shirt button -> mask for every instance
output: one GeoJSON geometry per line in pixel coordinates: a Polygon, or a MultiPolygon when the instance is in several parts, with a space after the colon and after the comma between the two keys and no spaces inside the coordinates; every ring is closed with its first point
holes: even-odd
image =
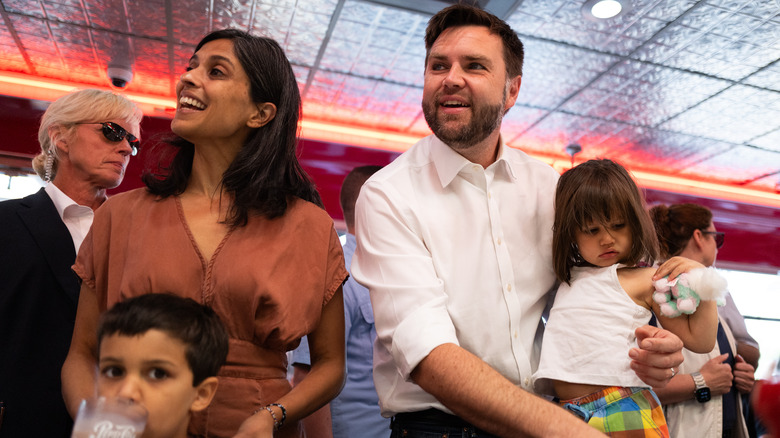
{"type": "Polygon", "coordinates": [[[524,380],[524,386],[528,387],[530,383],[530,379],[526,377],[524,380]]]}
{"type": "Polygon", "coordinates": [[[518,337],[518,332],[516,331],[513,333],[513,337],[516,338],[518,337]]]}
{"type": "Polygon", "coordinates": [[[498,238],[497,240],[497,244],[500,245],[501,245],[502,241],[501,238],[498,238]]]}
{"type": "Polygon", "coordinates": [[[512,285],[510,284],[509,283],[506,287],[507,291],[511,291],[512,289],[512,285]]]}

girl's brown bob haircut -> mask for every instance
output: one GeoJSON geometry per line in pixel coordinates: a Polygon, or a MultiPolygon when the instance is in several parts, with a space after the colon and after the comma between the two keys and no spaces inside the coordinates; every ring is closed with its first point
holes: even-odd
{"type": "Polygon", "coordinates": [[[613,220],[625,221],[632,235],[632,246],[628,256],[620,262],[631,266],[641,262],[653,264],[658,257],[658,241],[652,221],[645,207],[644,197],[627,171],[619,164],[607,159],[598,159],[585,162],[569,170],[562,175],[557,185],[555,201],[555,214],[553,228],[553,262],[555,274],[559,281],[569,283],[571,278],[571,269],[575,266],[593,266],[580,258],[576,244],[576,233],[596,223],[606,226],[613,220]]]}

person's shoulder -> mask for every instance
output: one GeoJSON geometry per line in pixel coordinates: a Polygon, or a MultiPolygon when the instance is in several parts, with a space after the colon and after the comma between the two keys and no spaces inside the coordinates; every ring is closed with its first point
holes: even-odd
{"type": "Polygon", "coordinates": [[[53,207],[53,204],[47,194],[42,190],[38,191],[22,198],[11,199],[0,201],[0,214],[7,214],[26,208],[31,208],[41,203],[42,201],[47,200],[53,207]]]}
{"type": "Polygon", "coordinates": [[[296,197],[292,197],[288,202],[287,209],[280,219],[288,221],[317,223],[332,226],[333,220],[324,208],[312,202],[296,197]]]}
{"type": "Polygon", "coordinates": [[[7,218],[15,217],[19,210],[23,209],[23,203],[22,199],[9,199],[7,200],[0,201],[0,218],[4,224],[10,219],[7,218]]]}
{"type": "Polygon", "coordinates": [[[374,192],[386,194],[393,193],[397,196],[405,196],[415,189],[420,189],[419,185],[431,180],[435,173],[434,158],[432,154],[432,148],[438,140],[432,135],[420,140],[389,163],[381,168],[365,181],[361,190],[361,195],[359,199],[363,197],[362,192],[374,192]]]}
{"type": "Polygon", "coordinates": [[[629,296],[636,300],[643,300],[648,299],[653,290],[653,285],[652,278],[657,268],[649,267],[624,267],[622,266],[617,269],[617,277],[622,288],[629,296]]]}
{"type": "Polygon", "coordinates": [[[153,200],[158,198],[158,196],[152,194],[145,188],[137,188],[110,195],[104,204],[104,205],[115,204],[123,204],[139,202],[140,201],[153,200]]]}
{"type": "Polygon", "coordinates": [[[375,182],[391,180],[395,178],[402,177],[422,167],[430,165],[434,160],[431,153],[431,149],[438,140],[435,136],[431,135],[423,138],[402,153],[392,161],[373,174],[366,182],[373,181],[375,182]]]}
{"type": "Polygon", "coordinates": [[[25,198],[17,198],[13,199],[9,199],[0,201],[0,213],[5,212],[9,212],[13,211],[17,209],[25,203],[25,198]]]}
{"type": "Polygon", "coordinates": [[[150,193],[144,188],[138,188],[111,195],[95,212],[96,216],[114,215],[119,214],[128,216],[139,213],[143,210],[144,205],[150,205],[156,200],[160,198],[150,193]]]}
{"type": "Polygon", "coordinates": [[[614,264],[606,267],[592,266],[578,266],[572,267],[571,271],[572,283],[576,281],[601,277],[610,277],[617,276],[618,268],[623,265],[614,264]]]}
{"type": "Polygon", "coordinates": [[[542,176],[552,179],[557,180],[559,176],[558,172],[549,164],[531,156],[519,149],[505,145],[504,148],[504,157],[515,170],[522,170],[529,171],[542,176]]]}
{"type": "Polygon", "coordinates": [[[657,268],[653,267],[631,267],[614,265],[619,267],[617,267],[617,275],[622,279],[643,279],[652,278],[657,268]]]}

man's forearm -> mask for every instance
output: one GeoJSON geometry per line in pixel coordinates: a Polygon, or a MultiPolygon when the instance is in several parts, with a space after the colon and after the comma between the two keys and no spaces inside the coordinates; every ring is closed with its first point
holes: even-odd
{"type": "Polygon", "coordinates": [[[413,381],[437,399],[461,418],[488,432],[504,437],[530,436],[535,437],[604,437],[602,434],[565,410],[516,386],[476,356],[455,344],[445,344],[437,347],[416,367],[412,374],[413,381]]]}
{"type": "Polygon", "coordinates": [[[682,402],[694,399],[695,384],[693,382],[693,377],[689,374],[678,374],[670,380],[669,384],[662,388],[653,388],[659,399],[663,405],[682,402]]]}

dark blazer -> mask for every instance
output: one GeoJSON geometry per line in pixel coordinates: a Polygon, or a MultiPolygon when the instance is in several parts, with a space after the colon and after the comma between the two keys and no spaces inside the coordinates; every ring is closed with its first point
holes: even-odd
{"type": "Polygon", "coordinates": [[[76,255],[71,236],[47,193],[42,189],[37,193],[21,199],[0,202],[0,400],[6,405],[0,429],[0,437],[70,437],[72,422],[65,408],[61,392],[60,371],[69,348],[74,325],[80,285],[78,278],[71,269],[76,255]]]}

